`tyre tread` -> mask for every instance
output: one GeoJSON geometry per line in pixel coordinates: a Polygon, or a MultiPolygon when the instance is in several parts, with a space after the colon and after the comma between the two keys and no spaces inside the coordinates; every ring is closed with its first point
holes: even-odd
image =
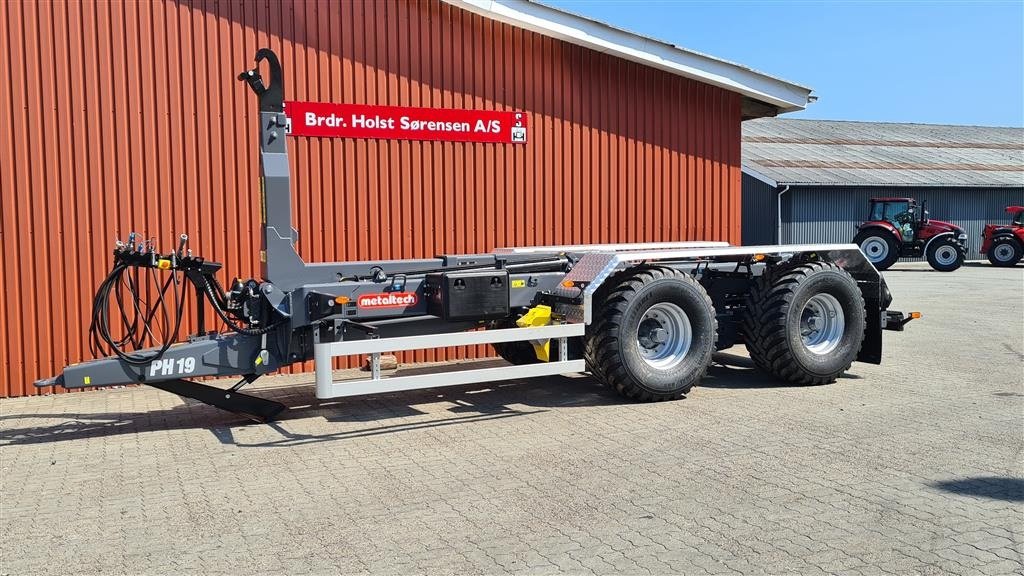
{"type": "Polygon", "coordinates": [[[1021,259],[1022,253],[1024,253],[1024,246],[1015,237],[1007,236],[1001,236],[993,239],[990,247],[985,256],[993,266],[1002,267],[1012,267],[1017,265],[1021,259]],[[1016,258],[1011,261],[1000,261],[993,257],[996,246],[1007,243],[1014,247],[1016,258]]]}
{"type": "MultiPolygon", "coordinates": [[[[621,360],[618,348],[618,335],[622,319],[628,306],[644,286],[658,279],[675,278],[698,286],[708,307],[713,310],[711,299],[696,280],[690,275],[670,267],[645,267],[623,272],[609,280],[595,293],[594,308],[603,311],[591,325],[585,340],[584,356],[593,375],[620,395],[639,402],[656,402],[678,399],[690,391],[694,383],[699,381],[706,375],[707,365],[701,368],[688,386],[671,392],[655,392],[642,387],[628,372],[621,360]]],[[[717,320],[713,316],[713,340],[717,338],[717,320]]]]}
{"type": "MultiPolygon", "coordinates": [[[[812,374],[802,369],[788,346],[787,315],[798,286],[811,275],[826,270],[833,270],[845,273],[838,265],[827,262],[811,262],[781,267],[768,271],[756,280],[747,298],[747,310],[744,316],[741,328],[744,334],[744,340],[751,358],[758,368],[784,381],[804,385],[819,385],[834,382],[835,377],[812,374]]],[[[840,371],[844,372],[852,366],[852,360],[840,371]]]]}

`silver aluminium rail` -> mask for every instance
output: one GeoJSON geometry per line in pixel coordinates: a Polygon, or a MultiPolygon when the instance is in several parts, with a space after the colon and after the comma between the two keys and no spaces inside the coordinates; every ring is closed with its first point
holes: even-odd
{"type": "Polygon", "coordinates": [[[495,249],[494,254],[522,254],[560,252],[601,252],[605,253],[627,251],[652,250],[671,250],[705,248],[718,248],[731,246],[726,242],[716,241],[686,241],[680,242],[630,243],[604,244],[570,245],[561,245],[522,247],[506,247],[495,249]]]}

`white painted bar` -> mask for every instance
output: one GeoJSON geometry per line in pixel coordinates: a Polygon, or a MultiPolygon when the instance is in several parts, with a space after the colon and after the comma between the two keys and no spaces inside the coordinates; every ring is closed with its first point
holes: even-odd
{"type": "MultiPolygon", "coordinates": [[[[362,340],[314,344],[314,354],[316,390],[317,398],[331,398],[339,396],[335,389],[339,384],[333,382],[331,359],[337,356],[371,354],[385,352],[519,341],[554,339],[583,336],[585,332],[585,325],[576,323],[527,328],[514,328],[362,340]]],[[[512,372],[512,378],[529,377],[530,373],[541,370],[540,374],[546,375],[585,370],[585,363],[583,360],[542,363],[526,366],[517,366],[511,370],[505,366],[493,372],[482,370],[462,371],[474,374],[473,376],[461,376],[459,380],[451,385],[503,379],[492,377],[496,374],[512,372]]],[[[420,378],[410,376],[361,381],[363,385],[355,389],[367,389],[371,392],[346,393],[341,395],[363,394],[382,391],[404,390],[448,384],[425,384],[431,379],[409,380],[413,382],[421,381],[419,385],[411,384],[407,387],[372,389],[367,383],[375,385],[397,380],[420,378]]],[[[442,377],[460,372],[441,373],[442,377]]],[[[355,383],[345,383],[346,387],[355,383]]]]}
{"type": "Polygon", "coordinates": [[[370,394],[375,394],[429,388],[452,386],[483,382],[509,380],[586,371],[585,360],[574,360],[524,365],[511,367],[507,366],[406,376],[396,376],[375,380],[369,379],[353,381],[330,382],[328,369],[328,382],[321,387],[319,370],[317,374],[317,398],[325,399],[370,394]]]}

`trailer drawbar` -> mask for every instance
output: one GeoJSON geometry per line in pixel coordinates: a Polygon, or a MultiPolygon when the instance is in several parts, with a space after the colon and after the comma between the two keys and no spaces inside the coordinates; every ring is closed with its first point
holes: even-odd
{"type": "Polygon", "coordinates": [[[788,383],[809,384],[831,383],[855,361],[880,363],[883,330],[900,330],[916,316],[887,310],[892,300],[884,280],[855,244],[734,247],[722,242],[684,242],[500,248],[486,254],[442,255],[430,259],[307,263],[296,253],[292,219],[282,66],[274,52],[263,48],[256,53],[256,67],[239,75],[258,98],[262,221],[261,279],[234,279],[226,291],[215,277],[222,265],[192,254],[185,235],[179,236],[176,249],[162,254],[152,242],[132,233],[112,250],[112,269],[95,294],[90,328],[92,353],[100,358],[67,366],[60,375],[35,382],[38,387],[61,386],[68,389],[137,383],[158,388],[267,423],[285,408],[282,404],[238,392],[244,385],[288,365],[314,359],[318,399],[586,371],[625,397],[641,402],[679,399],[704,377],[714,351],[743,342],[757,367],[788,383]],[[407,376],[380,377],[380,355],[390,351],[487,344],[516,368],[483,368],[407,376]],[[345,355],[369,356],[372,375],[366,380],[334,382],[331,373],[332,358],[345,355]],[[197,331],[181,342],[179,333],[186,309],[196,314],[197,331]],[[222,389],[194,378],[238,376],[237,385],[222,389]],[[206,309],[211,309],[227,331],[207,331],[206,309]],[[270,85],[264,83],[258,67],[265,61],[270,85]]]}

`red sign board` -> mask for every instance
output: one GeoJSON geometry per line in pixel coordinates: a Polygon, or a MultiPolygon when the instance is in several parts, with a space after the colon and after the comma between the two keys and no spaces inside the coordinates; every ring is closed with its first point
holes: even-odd
{"type": "Polygon", "coordinates": [[[297,136],[389,139],[452,141],[525,144],[527,140],[527,115],[522,112],[423,108],[307,102],[286,102],[285,111],[290,120],[290,135],[297,136]]]}

